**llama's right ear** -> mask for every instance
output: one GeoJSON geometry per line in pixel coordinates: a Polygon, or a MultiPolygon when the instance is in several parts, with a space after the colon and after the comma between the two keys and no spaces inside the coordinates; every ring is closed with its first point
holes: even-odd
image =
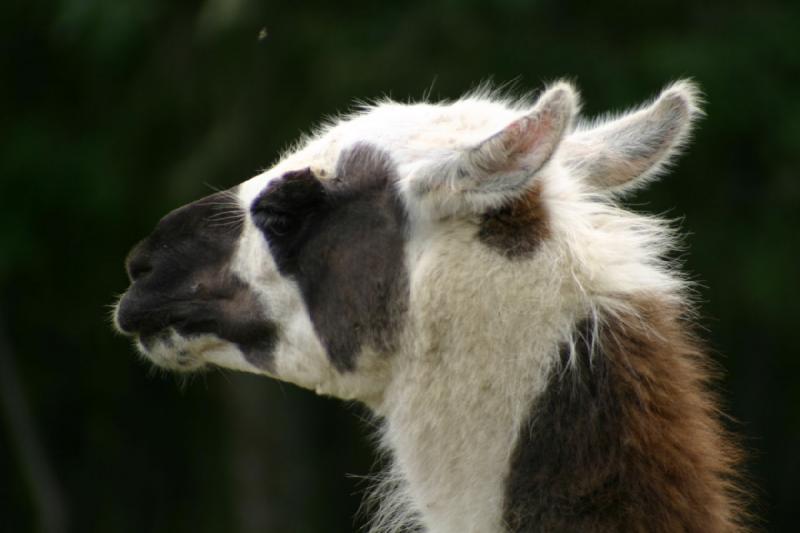
{"type": "Polygon", "coordinates": [[[432,166],[423,168],[419,175],[410,183],[410,192],[416,200],[429,205],[440,214],[462,211],[480,212],[503,203],[509,199],[523,194],[529,188],[539,172],[549,161],[569,129],[578,107],[578,97],[572,86],[561,81],[547,89],[539,98],[533,108],[498,131],[475,144],[464,148],[443,159],[432,166]]]}
{"type": "Polygon", "coordinates": [[[636,187],[659,175],[669,164],[688,140],[693,122],[702,115],[699,91],[695,84],[684,79],[666,88],[652,104],[618,118],[586,128],[579,128],[564,141],[559,156],[562,163],[593,189],[624,192],[636,187]]]}

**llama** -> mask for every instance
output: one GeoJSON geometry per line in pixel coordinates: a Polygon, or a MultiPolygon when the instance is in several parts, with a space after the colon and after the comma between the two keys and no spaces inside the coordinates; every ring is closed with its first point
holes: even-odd
{"type": "Polygon", "coordinates": [[[623,209],[617,200],[661,175],[688,140],[693,122],[701,115],[698,92],[691,81],[680,81],[664,89],[656,99],[633,111],[593,121],[578,120],[579,96],[570,83],[553,83],[533,102],[481,89],[454,102],[403,104],[383,100],[325,125],[285,154],[275,166],[232,189],[211,195],[173,211],[131,252],[125,265],[132,283],[115,310],[116,329],[132,337],[144,357],[164,368],[188,372],[212,365],[267,375],[327,395],[364,402],[381,422],[380,441],[392,464],[375,489],[374,532],[423,531],[446,533],[741,531],[745,527],[737,474],[738,451],[719,421],[719,411],[710,386],[710,363],[693,331],[689,284],[668,256],[676,240],[669,223],[623,209]]]}

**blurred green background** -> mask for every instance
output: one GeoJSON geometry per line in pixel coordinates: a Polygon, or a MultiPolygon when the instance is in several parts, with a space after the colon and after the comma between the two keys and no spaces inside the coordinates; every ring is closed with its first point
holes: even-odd
{"type": "Polygon", "coordinates": [[[681,217],[688,236],[687,267],[699,282],[708,337],[726,374],[721,385],[733,426],[743,435],[764,530],[796,531],[800,510],[800,353],[797,347],[800,208],[800,2],[735,1],[579,2],[541,1],[259,2],[252,0],[56,0],[7,2],[0,16],[0,396],[0,530],[11,532],[352,532],[365,522],[354,518],[373,460],[361,409],[261,378],[212,371],[183,382],[151,370],[109,326],[109,306],[128,283],[122,265],[126,253],[169,209],[246,179],[272,163],[281,149],[326,115],[347,109],[354,99],[389,95],[397,99],[455,97],[483,80],[514,81],[521,92],[559,77],[573,78],[583,92],[587,115],[622,109],[649,98],[672,79],[691,75],[707,93],[707,114],[690,149],[670,176],[630,200],[635,209],[681,217]]]}

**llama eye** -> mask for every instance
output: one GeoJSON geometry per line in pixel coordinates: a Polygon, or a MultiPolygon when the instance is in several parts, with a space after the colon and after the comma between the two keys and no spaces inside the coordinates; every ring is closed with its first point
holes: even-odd
{"type": "Polygon", "coordinates": [[[289,233],[296,224],[295,218],[288,214],[270,210],[261,209],[255,210],[252,213],[255,224],[264,231],[276,236],[283,236],[289,233]]]}
{"type": "Polygon", "coordinates": [[[279,179],[272,181],[253,203],[250,210],[253,221],[266,235],[277,237],[283,237],[296,232],[302,229],[308,217],[325,208],[325,193],[320,182],[308,168],[298,171],[288,172],[279,179]]]}
{"type": "Polygon", "coordinates": [[[291,230],[293,221],[290,217],[283,215],[277,215],[273,214],[268,216],[265,221],[265,229],[276,235],[281,236],[286,234],[291,230]]]}

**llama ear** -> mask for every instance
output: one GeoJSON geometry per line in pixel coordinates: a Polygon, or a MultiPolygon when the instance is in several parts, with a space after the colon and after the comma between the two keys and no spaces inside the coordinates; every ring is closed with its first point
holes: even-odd
{"type": "Polygon", "coordinates": [[[619,118],[584,129],[580,128],[565,140],[560,155],[561,161],[575,174],[596,190],[627,191],[645,183],[666,169],[688,140],[693,122],[703,114],[700,108],[702,102],[697,86],[689,80],[682,80],[666,88],[653,103],[639,110],[625,114],[619,118]]]}
{"type": "Polygon", "coordinates": [[[471,147],[461,150],[438,167],[428,171],[413,182],[413,192],[418,198],[436,203],[447,211],[454,211],[466,204],[473,211],[480,211],[498,205],[509,198],[522,194],[534,179],[537,173],[550,159],[569,128],[578,106],[578,98],[575,91],[569,84],[562,82],[547,89],[528,113],[512,122],[499,131],[471,147]]]}

